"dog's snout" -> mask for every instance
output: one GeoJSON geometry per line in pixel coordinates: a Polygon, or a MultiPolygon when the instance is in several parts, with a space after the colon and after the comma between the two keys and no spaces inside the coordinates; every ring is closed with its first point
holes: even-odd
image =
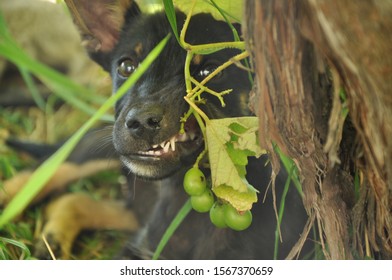
{"type": "Polygon", "coordinates": [[[163,112],[161,108],[155,107],[148,107],[141,109],[131,109],[128,113],[125,119],[125,124],[126,128],[130,131],[133,136],[142,137],[148,136],[152,136],[161,128],[161,124],[163,117],[163,112]]]}

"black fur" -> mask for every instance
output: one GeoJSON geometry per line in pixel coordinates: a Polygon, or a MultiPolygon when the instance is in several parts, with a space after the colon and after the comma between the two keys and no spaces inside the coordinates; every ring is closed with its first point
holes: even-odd
{"type": "MultiPolygon", "coordinates": [[[[150,258],[167,227],[188,197],[182,189],[183,176],[186,170],[191,167],[204,145],[194,120],[190,119],[185,126],[186,131],[194,133],[197,138],[186,143],[177,143],[175,151],[158,156],[145,155],[153,146],[171,138],[179,132],[180,119],[189,108],[185,100],[184,65],[186,53],[179,45],[173,35],[159,57],[137,83],[116,105],[116,119],[113,132],[113,141],[115,149],[124,164],[132,192],[132,207],[139,213],[144,226],[136,238],[131,239],[119,258],[150,258]]],[[[248,168],[248,180],[260,191],[258,203],[253,207],[253,222],[250,228],[242,232],[215,228],[209,220],[208,214],[200,214],[192,211],[172,237],[162,253],[161,258],[176,259],[273,259],[275,234],[277,226],[270,183],[271,171],[265,156],[259,159],[251,158],[248,168]],[[264,194],[266,198],[263,204],[264,194]]],[[[172,32],[164,12],[146,16],[136,12],[134,6],[128,14],[117,43],[111,51],[104,53],[96,53],[91,56],[111,73],[114,93],[127,78],[119,67],[124,60],[131,69],[137,66],[146,56],[167,34],[172,32]]],[[[208,83],[208,87],[218,92],[229,88],[234,91],[225,97],[226,107],[222,108],[216,97],[204,93],[207,103],[202,108],[210,118],[242,116],[250,114],[245,104],[251,87],[247,72],[235,66],[231,66],[220,75],[208,83]]],[[[279,245],[278,258],[284,258],[299,238],[307,219],[300,196],[294,187],[290,187],[286,200],[284,216],[281,226],[282,241],[279,245]]],[[[200,14],[192,17],[186,36],[186,41],[193,44],[233,41],[233,34],[227,23],[215,20],[209,14],[200,14]]],[[[194,78],[202,80],[202,76],[237,54],[238,50],[227,49],[208,55],[204,55],[201,63],[193,63],[191,71],[194,78]]],[[[276,184],[277,202],[279,206],[286,178],[283,172],[277,176],[276,184]]],[[[180,30],[186,16],[178,11],[177,20],[180,30]]]]}

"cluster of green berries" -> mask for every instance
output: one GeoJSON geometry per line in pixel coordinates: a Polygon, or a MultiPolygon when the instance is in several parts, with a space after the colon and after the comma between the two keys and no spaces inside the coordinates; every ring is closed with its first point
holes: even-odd
{"type": "Polygon", "coordinates": [[[252,214],[250,210],[239,212],[232,206],[228,203],[216,201],[211,190],[207,185],[207,182],[205,176],[201,170],[197,167],[193,167],[187,171],[184,177],[184,190],[190,197],[192,208],[196,211],[202,213],[209,212],[211,222],[218,228],[224,228],[228,227],[234,230],[240,231],[244,230],[250,226],[252,221],[252,214]]]}

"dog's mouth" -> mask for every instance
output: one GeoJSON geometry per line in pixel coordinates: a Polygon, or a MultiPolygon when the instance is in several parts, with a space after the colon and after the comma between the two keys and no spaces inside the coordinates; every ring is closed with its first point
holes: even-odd
{"type": "Polygon", "coordinates": [[[192,148],[192,146],[199,146],[203,141],[201,135],[193,131],[191,132],[178,133],[169,139],[164,141],[159,144],[155,144],[151,146],[151,148],[145,151],[138,151],[138,155],[142,156],[161,157],[167,155],[174,154],[178,148],[192,148]]]}
{"type": "Polygon", "coordinates": [[[148,179],[158,179],[166,177],[178,170],[182,165],[186,165],[194,161],[203,148],[204,142],[200,128],[196,121],[193,117],[190,117],[184,125],[184,133],[179,132],[164,140],[157,138],[155,143],[149,144],[141,142],[138,150],[129,153],[121,153],[120,158],[125,167],[126,167],[137,176],[148,179]]]}
{"type": "Polygon", "coordinates": [[[184,133],[178,133],[174,135],[168,139],[156,144],[151,145],[148,149],[139,151],[133,155],[140,158],[157,160],[177,156],[182,157],[191,154],[197,150],[203,145],[204,141],[199,127],[195,119],[191,117],[187,121],[184,126],[184,133]]]}

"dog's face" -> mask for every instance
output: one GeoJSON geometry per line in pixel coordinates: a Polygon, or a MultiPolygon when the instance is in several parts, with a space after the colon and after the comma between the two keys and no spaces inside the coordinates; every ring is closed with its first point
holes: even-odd
{"type": "MultiPolygon", "coordinates": [[[[148,179],[160,179],[170,175],[183,166],[193,164],[198,154],[203,150],[204,142],[195,118],[190,117],[185,124],[185,133],[180,135],[180,120],[188,110],[189,106],[184,99],[186,92],[185,86],[184,67],[186,51],[181,48],[173,34],[163,51],[147,71],[116,105],[115,123],[113,132],[114,146],[125,166],[135,175],[148,179]]],[[[107,70],[111,72],[114,93],[122,85],[154,47],[168,34],[172,32],[170,25],[164,13],[149,15],[142,15],[134,6],[129,8],[123,25],[113,49],[108,52],[96,54],[92,56],[107,70]]],[[[226,107],[222,108],[218,99],[207,93],[203,93],[202,97],[206,99],[206,105],[200,105],[202,110],[211,118],[218,118],[236,116],[247,114],[247,98],[250,88],[247,72],[235,66],[231,66],[206,84],[210,89],[218,92],[228,89],[234,90],[225,97],[226,107]]],[[[186,33],[186,41],[192,44],[200,44],[229,41],[233,41],[233,34],[226,22],[214,20],[210,15],[200,14],[192,17],[189,27],[186,33]]],[[[239,53],[239,50],[226,49],[209,55],[195,55],[191,65],[191,74],[196,80],[201,81],[220,65],[239,53]]],[[[177,20],[180,30],[186,15],[177,12],[177,20]]]]}

